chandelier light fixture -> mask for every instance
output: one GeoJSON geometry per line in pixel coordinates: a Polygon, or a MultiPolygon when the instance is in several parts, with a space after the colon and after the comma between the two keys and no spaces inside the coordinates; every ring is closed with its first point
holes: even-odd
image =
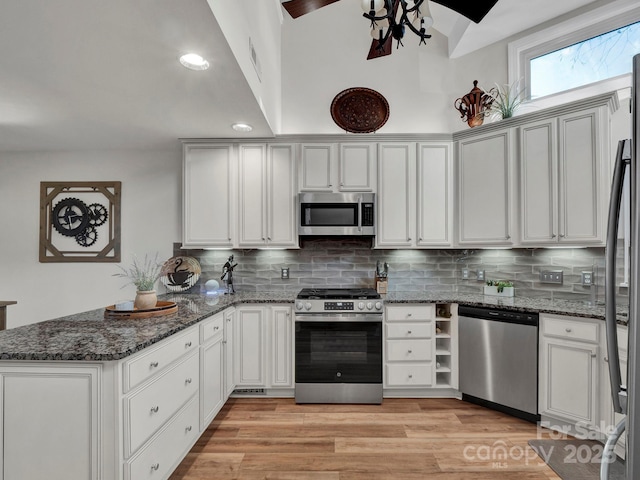
{"type": "Polygon", "coordinates": [[[381,53],[392,36],[397,42],[397,49],[401,44],[407,30],[408,29],[420,38],[419,45],[426,44],[426,39],[431,38],[427,31],[434,23],[430,13],[427,0],[362,0],[361,5],[364,12],[363,16],[371,21],[371,35],[377,42],[376,49],[381,53]]]}

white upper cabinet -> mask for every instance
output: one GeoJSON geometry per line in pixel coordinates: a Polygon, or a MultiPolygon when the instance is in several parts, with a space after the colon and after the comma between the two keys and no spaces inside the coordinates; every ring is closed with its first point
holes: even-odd
{"type": "Polygon", "coordinates": [[[375,191],[376,178],[376,143],[307,144],[301,144],[300,192],[328,192],[353,191],[362,192],[375,191]]]}
{"type": "Polygon", "coordinates": [[[239,214],[239,247],[259,247],[263,246],[284,247],[297,247],[295,224],[296,199],[295,194],[295,158],[293,145],[277,144],[270,145],[260,144],[240,145],[239,158],[239,179],[240,191],[239,214]]]}
{"type": "Polygon", "coordinates": [[[452,245],[453,208],[452,169],[451,143],[422,143],[418,145],[417,168],[417,247],[448,247],[452,245]]]}
{"type": "Polygon", "coordinates": [[[376,155],[377,151],[375,143],[343,143],[339,145],[339,169],[338,190],[343,191],[349,191],[366,192],[375,191],[376,163],[376,155]]]}
{"type": "Polygon", "coordinates": [[[511,224],[512,207],[512,173],[513,143],[511,130],[506,129],[463,139],[458,142],[458,244],[463,245],[513,245],[511,224]]]}
{"type": "Polygon", "coordinates": [[[234,166],[232,161],[235,157],[233,144],[185,144],[183,154],[183,247],[188,248],[217,247],[233,247],[235,221],[234,216],[235,180],[234,166]]]}
{"type": "Polygon", "coordinates": [[[526,124],[520,127],[520,156],[521,244],[528,245],[565,244],[570,245],[599,244],[604,242],[603,207],[606,188],[602,187],[605,164],[602,158],[602,137],[607,134],[606,127],[600,126],[602,113],[596,108],[526,124]]]}
{"type": "Polygon", "coordinates": [[[415,165],[416,143],[380,143],[379,148],[378,179],[378,196],[377,200],[378,216],[376,243],[377,247],[387,248],[412,247],[415,241],[415,181],[415,165]]]}
{"type": "Polygon", "coordinates": [[[380,143],[379,148],[378,187],[378,220],[376,246],[380,248],[412,248],[445,247],[452,245],[452,169],[451,144],[446,142],[420,143],[380,143]]]}

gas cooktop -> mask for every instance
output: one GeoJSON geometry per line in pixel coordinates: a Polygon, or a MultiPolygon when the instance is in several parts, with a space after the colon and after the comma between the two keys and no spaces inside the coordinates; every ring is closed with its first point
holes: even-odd
{"type": "Polygon", "coordinates": [[[381,297],[379,293],[373,288],[304,288],[298,294],[297,299],[380,299],[381,297]]]}

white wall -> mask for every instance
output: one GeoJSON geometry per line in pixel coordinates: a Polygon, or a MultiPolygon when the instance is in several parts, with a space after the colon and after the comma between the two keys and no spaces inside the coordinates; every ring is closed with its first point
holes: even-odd
{"type": "Polygon", "coordinates": [[[283,90],[283,134],[320,133],[343,133],[330,116],[330,106],[334,96],[348,87],[370,87],[385,96],[390,106],[389,121],[380,129],[379,133],[447,133],[467,128],[453,106],[455,100],[469,92],[477,78],[480,87],[488,89],[496,83],[507,83],[507,42],[501,42],[456,59],[449,59],[447,39],[436,30],[426,45],[418,46],[419,39],[411,31],[405,35],[404,46],[397,49],[394,42],[392,55],[367,61],[366,59],[372,40],[368,32],[368,21],[362,17],[360,2],[340,1],[295,19],[285,14],[282,34],[283,90]],[[361,28],[353,28],[353,17],[361,19],[361,28]]]}
{"type": "Polygon", "coordinates": [[[111,276],[119,271],[116,263],[39,263],[39,201],[41,181],[122,181],[121,215],[122,265],[128,266],[134,253],[143,258],[146,252],[154,256],[157,251],[162,261],[172,256],[172,242],[180,241],[181,179],[181,152],[178,144],[173,151],[116,151],[18,154],[4,152],[0,158],[0,300],[16,300],[18,304],[7,307],[7,323],[9,328],[107,306],[119,300],[134,298],[136,287],[130,286],[123,289],[124,279],[111,276]]]}

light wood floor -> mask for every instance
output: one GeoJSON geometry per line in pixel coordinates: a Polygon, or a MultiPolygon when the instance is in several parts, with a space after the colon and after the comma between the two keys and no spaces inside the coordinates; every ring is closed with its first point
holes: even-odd
{"type": "Polygon", "coordinates": [[[169,480],[256,480],[260,479],[279,480],[462,480],[544,480],[560,478],[537,457],[526,442],[539,436],[537,425],[501,413],[454,399],[385,399],[382,405],[296,405],[293,399],[230,399],[169,480]]]}

